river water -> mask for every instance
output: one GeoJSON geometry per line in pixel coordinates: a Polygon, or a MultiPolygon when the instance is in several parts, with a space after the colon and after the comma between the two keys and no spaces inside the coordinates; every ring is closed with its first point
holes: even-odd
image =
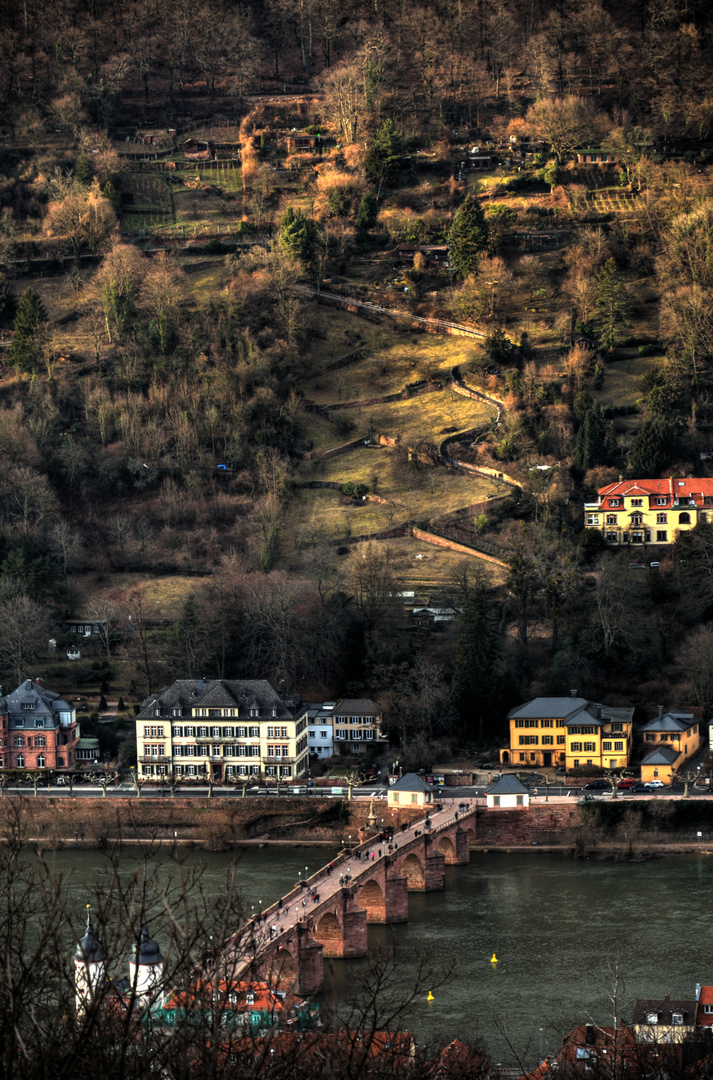
{"type": "MultiPolygon", "coordinates": [[[[547,853],[474,853],[468,867],[447,867],[445,892],[409,895],[409,923],[391,927],[369,926],[369,947],[394,948],[405,974],[414,970],[416,958],[428,949],[447,974],[442,986],[433,985],[434,1001],[413,1004],[405,1024],[421,1043],[434,1039],[483,1037],[493,1061],[532,1063],[538,1057],[541,1040],[543,1052],[558,1050],[563,1033],[589,1018],[599,1023],[611,1022],[614,970],[619,968],[619,1015],[630,1018],[637,997],[693,997],[696,982],[713,983],[713,970],[699,916],[707,910],[713,890],[713,857],[674,856],[638,864],[577,861],[547,853]]],[[[209,893],[224,888],[227,869],[234,858],[247,912],[270,903],[289,889],[307,869],[310,874],[337,854],[328,848],[287,847],[276,849],[246,849],[230,855],[190,851],[180,853],[187,866],[203,865],[203,885],[209,893]]],[[[79,927],[88,891],[106,872],[106,861],[98,852],[62,851],[53,856],[77,902],[79,927]]],[[[326,999],[350,994],[355,972],[364,969],[365,961],[325,961],[326,999]]],[[[144,860],[138,848],[122,856],[121,872],[134,873],[144,860]]],[[[167,858],[161,870],[170,875],[176,868],[167,858]]]]}

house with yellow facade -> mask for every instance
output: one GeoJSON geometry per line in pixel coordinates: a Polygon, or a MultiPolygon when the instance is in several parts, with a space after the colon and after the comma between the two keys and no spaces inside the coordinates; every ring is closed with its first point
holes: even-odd
{"type": "Polygon", "coordinates": [[[147,697],[135,719],[139,776],[147,780],[166,776],[197,777],[218,781],[267,778],[289,783],[307,772],[309,760],[308,735],[308,715],[299,696],[280,692],[265,680],[201,680],[178,680],[162,691],[147,697]]]}
{"type": "Polygon", "coordinates": [[[434,796],[434,787],[427,783],[419,776],[413,773],[408,773],[403,776],[393,785],[388,789],[387,802],[388,807],[428,807],[433,804],[434,796]]]}
{"type": "Polygon", "coordinates": [[[640,734],[647,752],[641,763],[641,779],[645,782],[660,779],[666,786],[670,785],[674,774],[685,765],[686,761],[697,754],[702,744],[702,726],[693,714],[675,708],[664,714],[663,707],[659,706],[658,715],[641,727],[640,734]]]}
{"type": "Polygon", "coordinates": [[[570,697],[546,697],[536,698],[514,709],[508,714],[509,732],[509,745],[500,750],[501,763],[512,767],[537,768],[564,766],[568,771],[583,766],[595,766],[607,769],[616,769],[628,765],[631,759],[632,743],[633,708],[604,706],[581,698],[572,690],[570,697]]]}
{"type": "Polygon", "coordinates": [[[658,479],[624,480],[620,477],[619,481],[599,488],[596,502],[584,503],[584,528],[599,531],[609,546],[627,545],[649,545],[657,547],[673,544],[679,532],[691,530],[700,520],[709,520],[709,515],[713,515],[713,478],[658,479]]]}

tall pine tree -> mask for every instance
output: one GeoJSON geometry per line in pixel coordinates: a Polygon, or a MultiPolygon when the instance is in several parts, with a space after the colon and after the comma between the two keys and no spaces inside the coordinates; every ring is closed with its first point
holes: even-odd
{"type": "Polygon", "coordinates": [[[29,286],[19,301],[14,322],[14,333],[10,351],[10,359],[16,370],[28,373],[35,371],[41,358],[44,344],[42,330],[48,318],[42,298],[29,286]]]}
{"type": "Polygon", "coordinates": [[[453,223],[448,236],[448,255],[451,266],[458,277],[464,279],[474,273],[478,266],[481,254],[488,246],[488,228],[480,202],[474,195],[468,195],[454,215],[453,223]]]}
{"type": "Polygon", "coordinates": [[[485,577],[479,576],[468,593],[460,616],[455,653],[454,690],[461,718],[464,737],[483,742],[496,732],[493,707],[498,689],[498,667],[500,651],[493,604],[485,577]]]}
{"type": "Polygon", "coordinates": [[[601,348],[613,349],[620,339],[627,322],[630,312],[628,292],[615,263],[611,257],[601,268],[598,274],[595,295],[595,312],[593,321],[601,348]]]}

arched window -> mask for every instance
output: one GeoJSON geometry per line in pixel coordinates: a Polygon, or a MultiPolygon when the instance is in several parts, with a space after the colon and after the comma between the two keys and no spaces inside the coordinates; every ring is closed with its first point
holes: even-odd
{"type": "Polygon", "coordinates": [[[683,512],[679,514],[679,524],[691,524],[690,514],[687,512],[683,512]]]}

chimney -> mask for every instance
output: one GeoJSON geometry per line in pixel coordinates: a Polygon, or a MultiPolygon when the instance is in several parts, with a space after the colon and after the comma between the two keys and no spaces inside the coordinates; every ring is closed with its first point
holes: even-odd
{"type": "Polygon", "coordinates": [[[622,483],[623,481],[623,474],[620,473],[619,476],[619,483],[622,483]]]}
{"type": "Polygon", "coordinates": [[[595,1044],[595,1029],[594,1024],[588,1022],[585,1026],[585,1041],[586,1045],[591,1046],[595,1044]]]}
{"type": "Polygon", "coordinates": [[[663,718],[663,706],[659,704],[658,709],[658,718],[661,719],[663,718]]]}
{"type": "Polygon", "coordinates": [[[695,990],[695,1001],[699,1001],[701,989],[701,984],[697,982],[695,990]]]}
{"type": "Polygon", "coordinates": [[[575,689],[571,689],[570,692],[571,698],[573,698],[573,699],[577,697],[577,690],[575,689]]]}
{"type": "Polygon", "coordinates": [[[600,720],[602,719],[602,708],[601,704],[597,704],[597,719],[600,720]]]}

